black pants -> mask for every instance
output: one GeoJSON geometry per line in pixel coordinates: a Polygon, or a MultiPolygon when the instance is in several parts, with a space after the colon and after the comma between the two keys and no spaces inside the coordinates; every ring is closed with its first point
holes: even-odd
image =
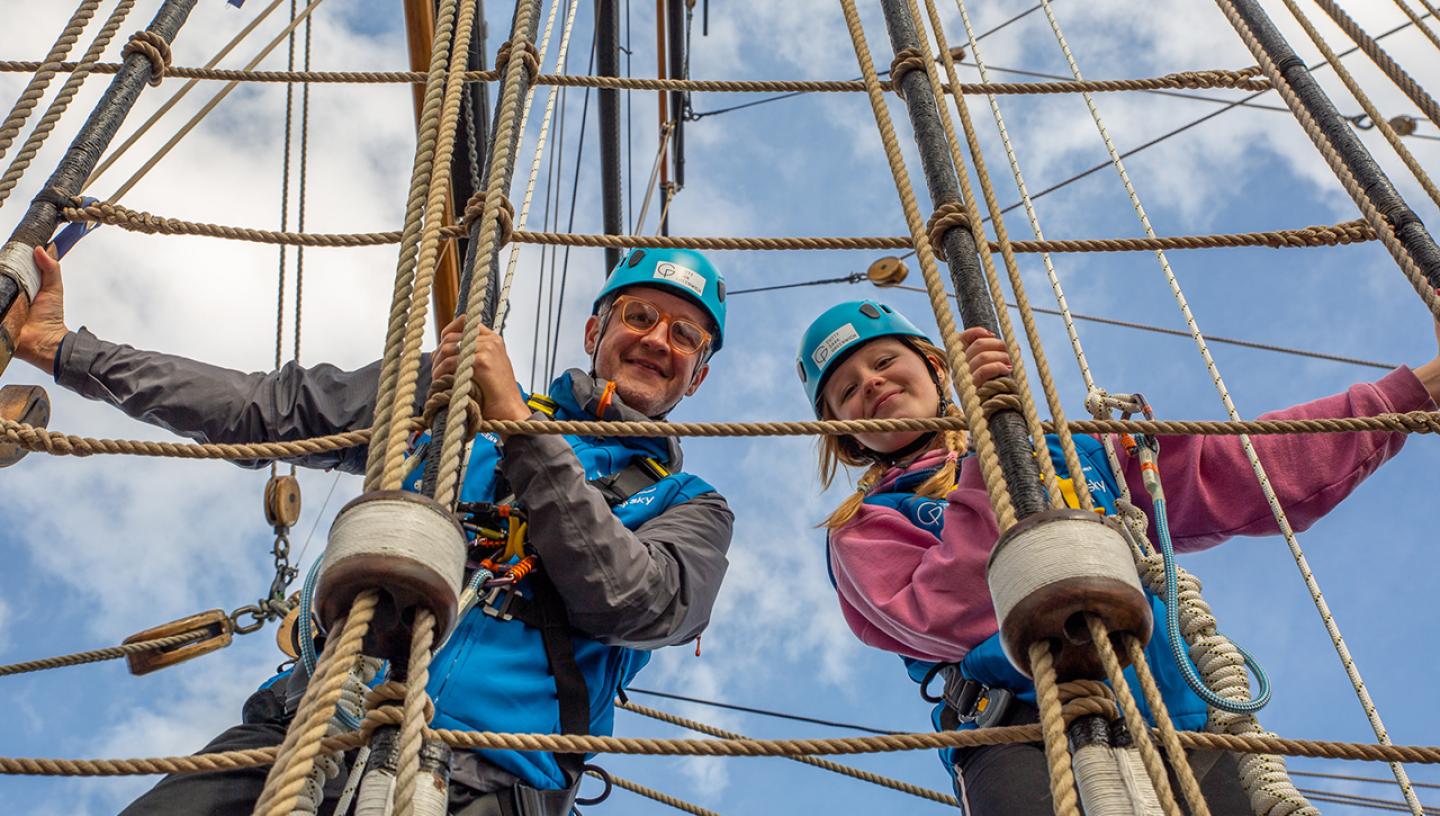
{"type": "MultiPolygon", "coordinates": [[[[249,816],[262,792],[270,765],[222,771],[168,775],[153,788],[122,811],[120,816],[180,816],[210,814],[221,816],[249,816]]],[[[245,703],[243,723],[225,731],[203,748],[199,754],[279,746],[283,740],[288,723],[282,694],[271,688],[254,693],[245,703]]],[[[326,804],[321,810],[322,816],[328,816],[334,808],[334,800],[344,783],[344,778],[330,781],[326,789],[326,804]]]]}
{"type": "MultiPolygon", "coordinates": [[[[270,765],[223,771],[168,775],[153,788],[122,811],[121,816],[250,816],[262,792],[270,765]]],[[[541,816],[550,813],[567,813],[571,807],[567,791],[537,791],[522,786],[492,793],[480,793],[465,785],[452,782],[449,789],[449,812],[466,816],[541,816]]],[[[290,717],[285,710],[283,694],[267,688],[256,693],[245,703],[243,723],[225,731],[198,753],[208,753],[279,746],[283,741],[290,717]]],[[[332,816],[336,802],[346,780],[344,773],[328,782],[319,816],[332,816]]]]}
{"type": "MultiPolygon", "coordinates": [[[[1051,816],[1053,812],[1048,765],[1041,744],[1029,743],[977,747],[956,751],[955,788],[967,816],[1051,816]]],[[[1248,797],[1241,786],[1237,761],[1234,754],[1206,752],[1199,756],[1192,756],[1191,763],[1210,811],[1215,816],[1252,816],[1248,797]]],[[[1171,782],[1183,809],[1185,804],[1171,770],[1171,782]]]]}

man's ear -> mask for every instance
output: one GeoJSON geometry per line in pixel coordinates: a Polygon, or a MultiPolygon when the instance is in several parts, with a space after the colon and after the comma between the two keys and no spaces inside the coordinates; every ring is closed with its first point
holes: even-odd
{"type": "Polygon", "coordinates": [[[584,337],[584,348],[588,357],[594,357],[598,345],[601,323],[600,318],[596,315],[591,315],[586,322],[584,337]]]}
{"type": "Polygon", "coordinates": [[[708,362],[701,366],[692,378],[691,382],[685,393],[685,396],[691,396],[698,390],[700,386],[707,377],[710,368],[708,362]]]}

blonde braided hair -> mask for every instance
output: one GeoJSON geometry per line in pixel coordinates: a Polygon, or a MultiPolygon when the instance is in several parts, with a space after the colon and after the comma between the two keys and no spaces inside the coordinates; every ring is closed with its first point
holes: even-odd
{"type": "MultiPolygon", "coordinates": [[[[885,461],[879,461],[850,436],[824,436],[819,441],[818,473],[822,490],[829,487],[842,466],[853,467],[869,466],[856,483],[856,490],[833,511],[820,526],[833,531],[851,521],[858,512],[866,496],[890,466],[885,461]]],[[[937,499],[944,498],[955,486],[959,458],[964,456],[968,448],[968,434],[964,431],[947,431],[931,446],[930,451],[942,446],[951,452],[942,466],[915,491],[916,495],[937,499]]],[[[919,338],[905,337],[904,341],[922,355],[938,376],[940,386],[947,397],[951,392],[950,379],[943,365],[944,351],[930,342],[919,338]]],[[[955,416],[961,413],[953,401],[947,401],[946,415],[955,416]]],[[[823,397],[820,405],[823,419],[834,418],[823,397]]]]}

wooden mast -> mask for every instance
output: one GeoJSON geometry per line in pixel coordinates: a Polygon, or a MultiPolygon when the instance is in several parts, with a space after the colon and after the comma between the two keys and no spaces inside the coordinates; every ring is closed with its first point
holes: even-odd
{"type": "MultiPolygon", "coordinates": [[[[431,46],[435,24],[433,0],[403,0],[406,24],[410,70],[424,72],[428,71],[431,58],[431,46]]],[[[444,242],[433,287],[432,304],[437,334],[454,316],[457,304],[459,284],[459,262],[455,239],[448,239],[444,242]]],[[[454,223],[453,187],[447,178],[446,204],[443,216],[446,227],[454,223]]],[[[412,88],[417,129],[423,103],[424,86],[416,83],[412,88]]]]}

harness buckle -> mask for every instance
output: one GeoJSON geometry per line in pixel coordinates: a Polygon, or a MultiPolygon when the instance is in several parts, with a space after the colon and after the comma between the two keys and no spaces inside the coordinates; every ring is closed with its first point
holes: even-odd
{"type": "Polygon", "coordinates": [[[977,728],[982,728],[1000,725],[1010,710],[1015,698],[1014,693],[1007,689],[1001,688],[989,688],[976,702],[973,720],[977,728]]]}
{"type": "Polygon", "coordinates": [[[946,681],[942,695],[943,702],[953,710],[961,723],[974,722],[976,701],[989,689],[977,681],[963,677],[958,670],[946,673],[946,681]]]}
{"type": "Polygon", "coordinates": [[[511,610],[514,600],[513,583],[494,586],[484,595],[482,610],[485,615],[506,621],[512,620],[514,616],[511,610]]]}
{"type": "Polygon", "coordinates": [[[977,729],[1001,724],[1011,709],[1016,696],[1009,689],[989,687],[978,681],[961,677],[957,671],[947,675],[947,682],[942,696],[945,704],[953,710],[960,724],[973,724],[977,729]]]}

